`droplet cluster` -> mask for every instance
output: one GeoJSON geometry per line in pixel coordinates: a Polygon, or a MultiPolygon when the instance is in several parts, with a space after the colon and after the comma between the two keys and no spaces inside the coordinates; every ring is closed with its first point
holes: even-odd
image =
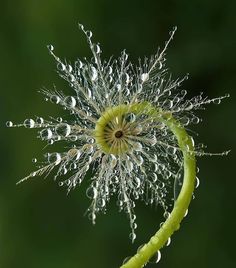
{"type": "MultiPolygon", "coordinates": [[[[17,127],[21,126],[32,129],[38,129],[38,138],[52,146],[56,143],[65,143],[64,152],[50,152],[45,154],[42,162],[34,158],[32,161],[38,168],[20,181],[21,182],[35,176],[49,176],[51,171],[55,169],[54,178],[60,186],[66,186],[69,191],[82,183],[88,171],[92,174],[91,183],[86,192],[87,196],[91,199],[91,205],[88,210],[89,218],[95,223],[97,213],[106,213],[106,207],[112,196],[116,196],[119,209],[124,211],[128,216],[131,229],[130,238],[133,242],[136,237],[135,231],[137,227],[135,211],[135,202],[139,199],[150,205],[160,205],[163,209],[165,219],[172,207],[180,186],[183,169],[183,157],[175,136],[164,123],[142,111],[136,114],[132,112],[121,113],[108,122],[104,133],[104,139],[111,148],[116,148],[115,153],[105,152],[100,144],[96,143],[95,128],[97,123],[107,109],[121,105],[131,106],[137,103],[147,102],[157,109],[171,113],[180,125],[187,126],[201,122],[200,118],[194,114],[197,109],[204,109],[204,105],[212,103],[219,104],[227,95],[219,98],[209,99],[202,94],[190,99],[186,99],[187,91],[179,88],[188,75],[180,79],[173,80],[165,67],[166,55],[166,50],[177,28],[170,32],[170,37],[162,50],[158,50],[156,54],[139,62],[138,66],[132,65],[128,60],[128,54],[124,50],[118,59],[101,60],[102,51],[100,45],[92,42],[92,32],[85,30],[83,25],[79,25],[85,35],[92,54],[92,59],[78,59],[73,65],[60,59],[54,52],[54,46],[48,45],[48,51],[55,58],[58,75],[67,81],[71,90],[71,95],[65,95],[63,91],[44,89],[40,91],[45,95],[45,100],[62,107],[65,112],[66,117],[51,118],[47,120],[41,117],[27,118],[20,124],[15,124],[10,121],[6,122],[7,127],[17,127]]],[[[204,155],[204,146],[196,144],[193,154],[198,155],[204,155]]],[[[158,251],[153,261],[158,262],[162,256],[158,251]]],[[[198,178],[195,186],[199,185],[198,178]]]]}

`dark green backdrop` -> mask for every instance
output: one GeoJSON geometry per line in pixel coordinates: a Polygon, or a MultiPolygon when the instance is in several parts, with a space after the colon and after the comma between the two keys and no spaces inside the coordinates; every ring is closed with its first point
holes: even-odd
{"type": "MultiPolygon", "coordinates": [[[[106,0],[52,0],[47,1],[25,0],[14,1],[0,0],[0,35],[0,95],[0,135],[1,157],[0,198],[0,268],[113,268],[118,267],[124,258],[134,253],[138,246],[146,241],[157,228],[161,220],[161,211],[148,208],[138,202],[136,209],[138,220],[137,241],[132,245],[128,237],[129,225],[125,215],[118,212],[114,202],[111,203],[107,215],[98,217],[97,223],[94,227],[84,214],[89,203],[85,195],[86,184],[72,192],[69,196],[50,179],[37,178],[17,187],[15,183],[33,169],[31,159],[44,153],[43,143],[36,139],[36,132],[23,129],[5,129],[5,121],[22,122],[25,118],[37,115],[48,116],[63,113],[52,105],[43,101],[37,90],[43,86],[50,87],[55,83],[59,87],[65,87],[64,83],[56,76],[54,62],[49,56],[45,45],[53,43],[59,55],[73,61],[78,56],[90,56],[84,36],[78,31],[77,22],[81,22],[93,31],[95,40],[100,41],[106,58],[113,54],[117,56],[121,49],[126,48],[134,62],[140,57],[154,53],[159,45],[163,45],[172,27],[178,25],[178,31],[168,50],[168,64],[175,78],[190,72],[190,79],[183,85],[193,95],[203,91],[211,97],[231,93],[231,98],[224,101],[220,106],[212,105],[206,111],[201,113],[205,121],[194,128],[201,135],[196,139],[208,145],[208,150],[212,152],[235,148],[235,66],[236,24],[235,17],[236,1],[202,0],[197,1],[123,0],[118,1],[106,0]]],[[[235,150],[227,157],[206,157],[198,159],[201,183],[187,217],[184,221],[179,232],[174,235],[170,247],[162,251],[162,261],[157,265],[148,265],[147,267],[177,268],[182,267],[202,268],[236,267],[235,244],[235,199],[236,179],[233,167],[235,163],[235,150]]]]}

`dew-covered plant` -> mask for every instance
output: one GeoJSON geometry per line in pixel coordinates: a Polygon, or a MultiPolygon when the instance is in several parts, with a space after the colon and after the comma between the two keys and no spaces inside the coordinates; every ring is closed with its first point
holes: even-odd
{"type": "MultiPolygon", "coordinates": [[[[46,99],[62,107],[65,111],[65,117],[45,119],[41,117],[27,119],[21,124],[14,124],[8,120],[7,127],[20,126],[39,129],[38,137],[49,145],[60,143],[65,144],[64,152],[47,153],[43,162],[32,159],[38,167],[18,183],[36,176],[47,176],[54,169],[54,179],[61,186],[66,186],[68,192],[81,184],[89,171],[91,175],[91,182],[86,195],[92,200],[88,211],[89,216],[94,224],[97,214],[106,212],[106,207],[112,196],[116,197],[118,208],[126,213],[129,219],[130,227],[130,240],[135,241],[137,227],[135,209],[135,200],[141,200],[148,205],[160,205],[164,213],[165,221],[155,235],[137,251],[136,255],[123,263],[122,268],[135,267],[142,267],[154,256],[157,263],[160,259],[160,248],[170,243],[170,238],[174,231],[178,229],[181,221],[186,214],[195,189],[199,184],[199,179],[195,176],[197,171],[195,157],[207,154],[214,155],[204,152],[204,145],[195,145],[194,140],[185,129],[192,124],[198,124],[201,120],[194,112],[200,109],[205,109],[205,105],[212,103],[218,104],[229,95],[210,99],[206,97],[202,93],[198,96],[186,99],[187,90],[180,89],[182,83],[187,77],[173,80],[165,66],[166,50],[176,30],[170,31],[170,37],[162,50],[158,50],[154,56],[140,60],[137,67],[128,61],[128,54],[124,50],[118,59],[101,60],[101,49],[99,44],[93,43],[92,38],[92,32],[84,30],[83,25],[79,25],[86,37],[92,53],[92,59],[79,59],[72,65],[56,56],[52,45],[48,46],[49,52],[55,59],[59,76],[66,80],[72,90],[69,96],[54,88],[53,90],[45,89],[41,90],[46,99]]],[[[221,155],[229,153],[224,151],[221,155]]]]}

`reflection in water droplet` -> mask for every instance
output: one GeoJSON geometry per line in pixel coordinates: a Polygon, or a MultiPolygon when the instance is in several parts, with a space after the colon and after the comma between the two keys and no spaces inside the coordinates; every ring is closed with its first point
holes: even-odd
{"type": "Polygon", "coordinates": [[[148,80],[149,78],[149,74],[147,73],[143,73],[142,75],[141,73],[141,78],[142,82],[144,82],[148,80]]]}
{"type": "Polygon", "coordinates": [[[24,122],[24,126],[27,128],[33,128],[35,125],[35,121],[32,119],[26,119],[24,122]]]}
{"type": "Polygon", "coordinates": [[[42,129],[44,130],[40,131],[40,136],[42,140],[46,140],[50,139],[53,135],[51,130],[49,129],[42,129]]]}
{"type": "Polygon", "coordinates": [[[64,101],[67,107],[72,108],[74,108],[76,105],[76,99],[72,96],[67,96],[64,101]]]}
{"type": "Polygon", "coordinates": [[[166,246],[169,246],[171,243],[171,238],[169,237],[166,243],[166,246]]]}
{"type": "Polygon", "coordinates": [[[58,104],[60,101],[60,97],[56,95],[52,95],[50,98],[50,101],[53,103],[58,104]]]}
{"type": "Polygon", "coordinates": [[[47,48],[51,51],[55,50],[54,49],[53,45],[47,45],[47,48]]]}
{"type": "Polygon", "coordinates": [[[36,163],[37,161],[36,157],[35,159],[34,157],[32,160],[33,163],[36,163]]]}
{"type": "Polygon", "coordinates": [[[7,121],[6,124],[7,127],[12,127],[13,126],[13,122],[11,121],[7,121]]]}
{"type": "Polygon", "coordinates": [[[60,136],[64,136],[66,137],[70,134],[71,130],[71,129],[70,125],[69,125],[65,123],[60,123],[62,124],[57,125],[55,129],[57,134],[60,136]]]}

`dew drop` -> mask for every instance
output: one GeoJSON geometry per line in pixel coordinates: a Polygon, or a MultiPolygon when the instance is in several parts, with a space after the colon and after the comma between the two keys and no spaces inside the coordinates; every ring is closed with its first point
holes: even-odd
{"type": "Polygon", "coordinates": [[[58,153],[52,153],[48,154],[48,162],[51,163],[55,163],[53,164],[58,165],[61,161],[61,155],[58,153]]]}
{"type": "Polygon", "coordinates": [[[133,123],[136,119],[136,117],[134,113],[129,113],[125,115],[125,121],[128,122],[133,123]]]}
{"type": "Polygon", "coordinates": [[[171,243],[171,238],[169,237],[166,243],[167,248],[171,243]]]}
{"type": "Polygon", "coordinates": [[[25,127],[28,128],[33,128],[35,125],[35,121],[32,119],[25,119],[24,124],[25,127]]]}
{"type": "Polygon", "coordinates": [[[53,103],[58,104],[60,101],[60,97],[56,95],[52,95],[50,98],[50,101],[53,103]]]}
{"type": "Polygon", "coordinates": [[[58,125],[57,125],[55,129],[57,134],[60,136],[62,136],[66,137],[71,133],[71,129],[70,125],[69,125],[66,123],[62,123],[58,125]]]}
{"type": "Polygon", "coordinates": [[[130,232],[129,238],[130,238],[133,243],[136,238],[136,235],[133,231],[131,234],[130,232]]]}
{"type": "Polygon", "coordinates": [[[132,161],[128,160],[126,162],[126,166],[129,173],[132,172],[133,168],[133,164],[132,161]]]}
{"type": "Polygon", "coordinates": [[[200,184],[200,181],[198,177],[196,177],[195,186],[195,188],[198,188],[200,184]]]}
{"type": "Polygon", "coordinates": [[[92,74],[91,79],[93,81],[95,81],[97,79],[98,75],[97,71],[95,67],[91,67],[92,74]]]}
{"type": "Polygon", "coordinates": [[[36,163],[37,161],[36,157],[35,159],[34,157],[32,160],[33,163],[36,163]]]}
{"type": "Polygon", "coordinates": [[[42,125],[44,123],[44,119],[42,117],[38,117],[36,120],[36,123],[40,125],[42,125]]]}
{"type": "Polygon", "coordinates": [[[144,82],[148,80],[149,78],[149,74],[147,73],[143,73],[142,72],[141,77],[142,82],[144,82]]]}
{"type": "Polygon", "coordinates": [[[161,252],[158,250],[152,257],[149,261],[149,263],[158,263],[161,259],[161,252]]]}
{"type": "Polygon", "coordinates": [[[53,51],[54,50],[54,46],[52,45],[47,45],[47,49],[48,47],[49,51],[53,51]]]}
{"type": "Polygon", "coordinates": [[[68,72],[71,73],[73,69],[71,65],[69,64],[68,63],[67,67],[66,67],[68,72]]]}
{"type": "Polygon", "coordinates": [[[90,31],[86,31],[86,34],[89,39],[92,37],[92,32],[90,31]]]}
{"type": "Polygon", "coordinates": [[[11,121],[7,121],[6,124],[7,127],[13,127],[13,122],[11,121]]]}
{"type": "Polygon", "coordinates": [[[65,71],[66,67],[63,63],[59,62],[57,65],[57,69],[60,71],[65,71]]]}
{"type": "Polygon", "coordinates": [[[50,130],[52,129],[42,129],[44,130],[40,131],[40,136],[42,140],[46,140],[50,139],[53,135],[52,131],[50,130]]]}
{"type": "Polygon", "coordinates": [[[89,187],[86,191],[86,193],[87,197],[91,199],[95,199],[96,198],[98,193],[97,194],[97,189],[94,187],[89,187]]]}
{"type": "Polygon", "coordinates": [[[133,149],[136,151],[142,151],[142,144],[138,142],[134,142],[136,143],[133,143],[133,149]]]}
{"type": "Polygon", "coordinates": [[[76,99],[72,96],[67,96],[64,101],[67,107],[72,108],[74,108],[76,105],[76,99]]]}

